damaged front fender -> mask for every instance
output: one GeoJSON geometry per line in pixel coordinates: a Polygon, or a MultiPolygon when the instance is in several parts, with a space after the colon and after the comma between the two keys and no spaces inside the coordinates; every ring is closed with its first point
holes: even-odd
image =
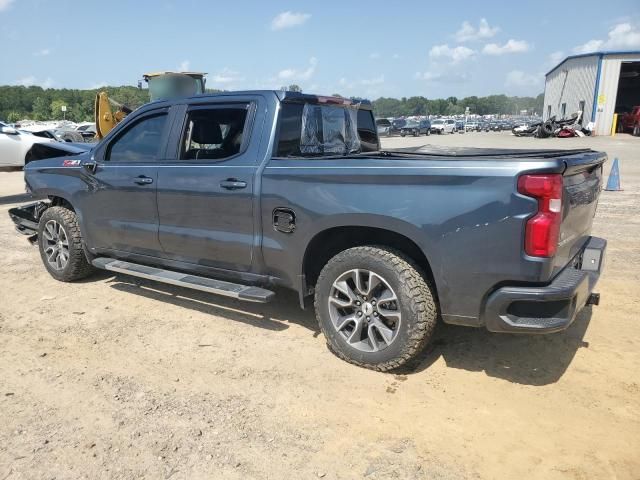
{"type": "Polygon", "coordinates": [[[17,231],[22,234],[29,236],[29,241],[34,244],[37,240],[38,226],[40,218],[45,210],[49,208],[52,204],[41,201],[9,209],[9,216],[14,223],[17,231]]]}
{"type": "Polygon", "coordinates": [[[95,144],[72,143],[64,142],[53,142],[49,143],[35,143],[27,153],[25,163],[33,161],[66,156],[72,156],[82,154],[92,149],[95,144]]]}

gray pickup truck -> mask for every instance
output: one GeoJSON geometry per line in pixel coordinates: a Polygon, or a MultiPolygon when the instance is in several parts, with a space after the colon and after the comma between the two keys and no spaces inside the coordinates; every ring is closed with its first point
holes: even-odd
{"type": "Polygon", "coordinates": [[[450,324],[483,327],[495,332],[555,332],[566,328],[585,305],[598,303],[599,295],[592,292],[602,270],[606,241],[589,235],[601,187],[605,154],[588,150],[381,150],[370,103],[289,92],[257,91],[214,94],[151,103],[139,108],[90,151],[31,162],[25,169],[26,188],[36,197],[49,199],[9,211],[18,229],[37,242],[45,268],[59,281],[75,281],[99,268],[254,302],[269,302],[276,286],[297,290],[302,307],[314,295],[317,320],[331,350],[344,360],[381,371],[397,368],[415,357],[431,337],[438,318],[450,324]]]}

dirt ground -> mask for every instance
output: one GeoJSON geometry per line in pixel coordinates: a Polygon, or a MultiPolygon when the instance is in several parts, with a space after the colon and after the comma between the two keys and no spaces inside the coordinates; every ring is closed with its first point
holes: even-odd
{"type": "Polygon", "coordinates": [[[623,192],[602,192],[593,234],[609,239],[607,266],[599,286],[601,306],[585,309],[567,332],[545,336],[506,336],[463,327],[439,326],[435,340],[412,369],[391,375],[372,372],[342,362],[328,352],[311,311],[300,311],[294,293],[282,292],[267,306],[242,303],[184,289],[103,273],[77,284],[57,283],[45,272],[36,249],[13,230],[6,209],[26,201],[21,172],[0,173],[0,473],[0,480],[102,478],[365,479],[640,479],[640,193],[640,139],[627,136],[574,139],[520,139],[501,133],[475,133],[401,139],[384,139],[386,148],[422,144],[557,148],[591,146],[620,159],[623,192]]]}

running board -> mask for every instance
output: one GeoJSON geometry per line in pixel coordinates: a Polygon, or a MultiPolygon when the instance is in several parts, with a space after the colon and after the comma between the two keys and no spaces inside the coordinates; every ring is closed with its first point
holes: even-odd
{"type": "Polygon", "coordinates": [[[202,291],[218,295],[230,297],[246,301],[262,303],[269,302],[275,294],[273,291],[254,286],[243,285],[219,280],[151,267],[105,257],[99,257],[92,261],[93,266],[98,268],[130,275],[169,284],[202,291]]]}

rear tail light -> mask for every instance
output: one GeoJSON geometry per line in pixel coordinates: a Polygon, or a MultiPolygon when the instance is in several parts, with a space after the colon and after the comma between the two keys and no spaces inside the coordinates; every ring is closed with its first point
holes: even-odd
{"type": "Polygon", "coordinates": [[[562,217],[562,202],[563,180],[561,174],[532,174],[530,175],[522,175],[518,180],[518,193],[538,199],[538,210],[536,214],[527,220],[525,228],[525,251],[527,255],[538,257],[551,257],[555,255],[557,248],[562,217]]]}

